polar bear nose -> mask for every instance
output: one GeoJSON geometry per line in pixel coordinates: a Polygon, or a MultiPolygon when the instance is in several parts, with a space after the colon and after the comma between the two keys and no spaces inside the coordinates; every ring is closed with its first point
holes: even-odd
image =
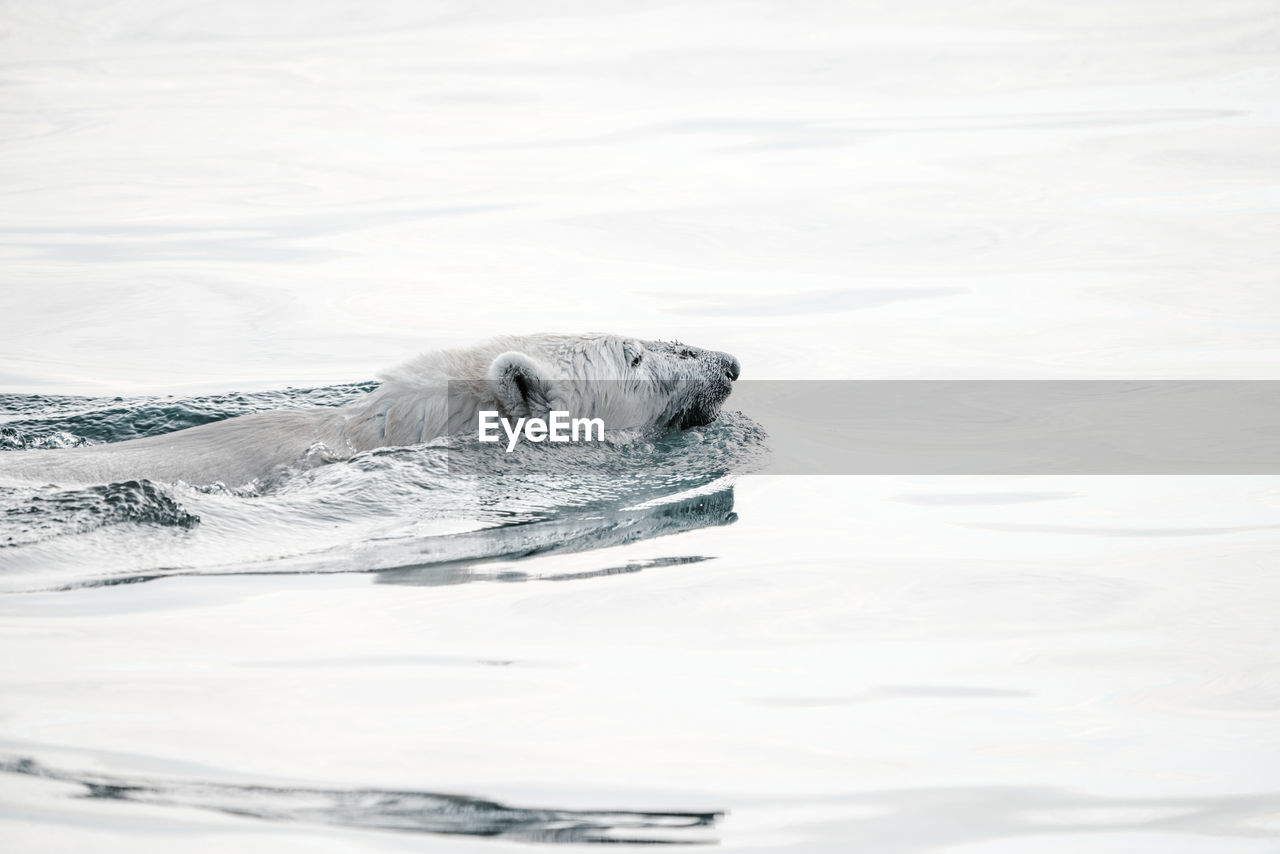
{"type": "Polygon", "coordinates": [[[725,358],[725,372],[731,381],[736,381],[740,375],[740,363],[737,358],[729,354],[722,354],[725,358]]]}

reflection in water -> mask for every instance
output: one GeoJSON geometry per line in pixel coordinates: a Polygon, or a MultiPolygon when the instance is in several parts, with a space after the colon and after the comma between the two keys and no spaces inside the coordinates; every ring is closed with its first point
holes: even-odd
{"type": "Polygon", "coordinates": [[[554,518],[449,535],[440,535],[381,547],[388,565],[377,567],[333,559],[329,555],[305,556],[297,560],[277,560],[266,567],[169,569],[82,580],[52,588],[62,590],[114,586],[189,575],[218,576],[285,574],[375,573],[377,583],[423,586],[443,586],[479,581],[563,581],[637,572],[647,568],[693,564],[712,558],[696,555],[663,557],[573,572],[535,574],[507,568],[493,573],[484,569],[485,564],[543,555],[575,553],[616,546],[707,527],[725,526],[737,521],[732,485],[709,494],[697,494],[663,503],[624,508],[595,507],[584,510],[570,510],[554,518]]]}
{"type": "Polygon", "coordinates": [[[700,556],[673,557],[642,561],[580,572],[534,575],[519,571],[505,571],[494,574],[475,568],[487,562],[558,553],[573,553],[621,545],[701,528],[729,525],[736,521],[733,490],[731,486],[710,494],[696,495],[668,503],[610,510],[484,530],[450,537],[446,553],[480,552],[484,555],[473,559],[432,561],[378,571],[379,583],[426,585],[446,585],[478,580],[518,581],[535,580],[566,580],[635,572],[651,567],[693,563],[708,559],[700,556]]]}
{"type": "Polygon", "coordinates": [[[0,759],[0,771],[83,785],[83,797],[200,809],[279,822],[303,822],[350,828],[503,838],[527,842],[654,844],[695,844],[715,841],[697,834],[699,829],[713,826],[723,815],[717,812],[655,812],[624,810],[610,811],[519,808],[468,796],[414,791],[363,789],[322,789],[157,780],[74,773],[46,767],[29,758],[0,759]]]}

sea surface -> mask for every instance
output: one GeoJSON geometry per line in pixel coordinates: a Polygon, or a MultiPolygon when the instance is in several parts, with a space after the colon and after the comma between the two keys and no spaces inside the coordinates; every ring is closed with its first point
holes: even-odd
{"type": "MultiPolygon", "coordinates": [[[[507,467],[457,473],[439,445],[380,451],[249,485],[0,483],[0,847],[15,852],[535,852],[617,843],[684,843],[742,852],[1152,852],[1252,854],[1280,847],[1280,480],[1275,476],[789,474],[769,467],[771,418],[741,395],[704,429],[599,449],[534,448],[507,467]]],[[[683,341],[736,354],[747,380],[1280,380],[1280,11],[1273,2],[547,2],[137,2],[16,3],[0,8],[0,455],[138,438],[258,411],[346,402],[376,386],[378,372],[423,351],[504,333],[602,331],[683,341]]],[[[832,438],[848,435],[838,417],[812,412],[832,438]]]]}

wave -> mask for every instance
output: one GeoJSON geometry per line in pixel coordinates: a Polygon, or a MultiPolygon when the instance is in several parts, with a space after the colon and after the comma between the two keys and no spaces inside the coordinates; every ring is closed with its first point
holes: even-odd
{"type": "Polygon", "coordinates": [[[66,490],[33,489],[0,487],[0,548],[10,548],[64,534],[85,532],[97,527],[124,522],[189,529],[199,524],[199,518],[186,511],[169,495],[146,479],[66,490]]]}

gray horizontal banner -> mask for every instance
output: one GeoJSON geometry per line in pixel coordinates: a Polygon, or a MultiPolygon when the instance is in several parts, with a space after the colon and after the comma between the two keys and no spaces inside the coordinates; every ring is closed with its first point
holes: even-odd
{"type": "Polygon", "coordinates": [[[766,473],[787,474],[1280,474],[1280,381],[761,381],[737,383],[726,408],[740,410],[766,429],[771,458],[766,473]]]}
{"type": "Polygon", "coordinates": [[[537,390],[513,386],[512,409],[536,423],[534,432],[522,432],[513,415],[510,434],[496,411],[476,412],[476,385],[450,383],[450,432],[467,440],[451,446],[450,461],[458,473],[501,465],[513,471],[588,464],[612,475],[628,477],[638,468],[696,466],[701,469],[776,474],[1280,474],[1280,381],[743,381],[717,387],[688,380],[658,385],[620,381],[540,381],[537,390]],[[645,437],[666,435],[646,457],[645,437]],[[699,433],[682,438],[675,428],[693,428],[699,433]]]}

